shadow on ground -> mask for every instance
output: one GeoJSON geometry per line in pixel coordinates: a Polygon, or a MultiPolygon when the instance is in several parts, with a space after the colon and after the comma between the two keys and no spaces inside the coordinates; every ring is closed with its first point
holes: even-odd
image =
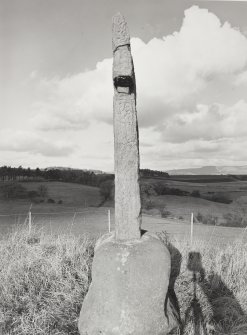
{"type": "MultiPolygon", "coordinates": [[[[188,258],[187,269],[192,273],[193,291],[193,297],[185,313],[182,325],[181,334],[210,335],[220,332],[216,331],[220,329],[223,331],[228,328],[230,332],[226,334],[232,334],[230,330],[231,325],[238,323],[240,319],[245,317],[245,313],[231,290],[226,285],[220,276],[212,271],[207,277],[205,271],[202,265],[202,258],[200,252],[190,252],[188,258]],[[205,315],[200,297],[203,294],[206,298],[209,305],[211,314],[205,315]],[[229,327],[225,324],[225,320],[229,320],[229,327]],[[223,321],[224,323],[222,328],[223,321]]],[[[241,332],[236,334],[242,334],[241,332]]]]}

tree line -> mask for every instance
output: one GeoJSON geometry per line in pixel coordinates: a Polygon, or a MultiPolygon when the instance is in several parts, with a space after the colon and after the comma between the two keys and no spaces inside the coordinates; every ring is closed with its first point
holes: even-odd
{"type": "Polygon", "coordinates": [[[86,171],[78,169],[65,170],[59,169],[42,169],[38,168],[34,169],[28,168],[24,168],[20,165],[18,168],[7,166],[2,166],[0,169],[0,180],[4,182],[33,181],[56,181],[77,183],[86,185],[95,186],[99,186],[103,181],[108,180],[114,180],[114,174],[97,174],[92,171],[86,171]]]}
{"type": "MultiPolygon", "coordinates": [[[[99,186],[103,182],[107,180],[114,180],[114,174],[105,173],[97,174],[91,170],[87,171],[79,169],[60,169],[56,168],[52,169],[48,168],[44,169],[37,168],[33,169],[29,168],[31,167],[25,168],[21,166],[17,167],[5,166],[0,166],[0,181],[58,181],[78,183],[93,186],[99,186]]],[[[166,172],[147,169],[141,169],[140,174],[142,178],[152,178],[163,177],[167,178],[170,176],[166,172]]]]}

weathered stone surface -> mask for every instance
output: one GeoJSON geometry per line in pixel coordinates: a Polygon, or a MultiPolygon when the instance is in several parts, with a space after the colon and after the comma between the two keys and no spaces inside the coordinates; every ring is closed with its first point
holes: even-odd
{"type": "Polygon", "coordinates": [[[113,19],[113,78],[115,90],[114,91],[114,134],[115,180],[115,231],[117,240],[124,240],[140,238],[141,214],[140,188],[139,183],[139,145],[138,128],[136,108],[136,98],[135,79],[133,63],[129,45],[130,41],[126,22],[122,16],[118,13],[113,19]]]}
{"type": "Polygon", "coordinates": [[[133,77],[134,75],[134,69],[130,50],[130,46],[125,45],[125,46],[118,47],[114,53],[113,64],[113,79],[118,77],[119,76],[126,76],[133,77]]]}
{"type": "Polygon", "coordinates": [[[116,241],[113,235],[106,235],[96,244],[92,273],[92,283],[83,304],[80,316],[79,325],[80,335],[166,335],[170,329],[165,311],[166,299],[170,273],[170,256],[169,252],[161,241],[156,237],[146,232],[141,239],[129,241],[116,241]]]}
{"type": "Polygon", "coordinates": [[[114,99],[114,107],[115,113],[114,117],[115,131],[114,142],[116,150],[115,151],[115,226],[116,238],[122,240],[140,238],[141,212],[140,192],[139,183],[139,153],[137,144],[138,138],[136,114],[135,113],[135,104],[133,95],[126,95],[125,97],[114,99]]]}
{"type": "Polygon", "coordinates": [[[177,323],[177,317],[172,302],[169,298],[168,289],[171,264],[170,253],[157,236],[147,233],[141,237],[141,208],[139,178],[139,147],[138,128],[136,108],[136,89],[134,69],[130,48],[130,41],[127,26],[123,17],[119,14],[113,18],[113,52],[114,56],[113,69],[114,95],[114,144],[115,166],[115,233],[107,234],[98,240],[95,247],[95,254],[92,269],[92,282],[83,303],[79,320],[79,330],[81,335],[166,335],[177,323]]]}
{"type": "Polygon", "coordinates": [[[130,38],[128,28],[125,20],[121,13],[118,13],[113,17],[112,22],[112,47],[114,52],[119,46],[125,45],[129,45],[130,43],[130,38]]]}

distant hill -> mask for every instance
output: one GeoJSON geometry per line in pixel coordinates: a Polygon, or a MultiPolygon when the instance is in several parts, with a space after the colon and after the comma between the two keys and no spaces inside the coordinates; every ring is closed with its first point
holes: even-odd
{"type": "Polygon", "coordinates": [[[170,175],[225,175],[229,174],[238,175],[243,175],[247,174],[247,165],[243,165],[245,166],[206,166],[198,168],[197,168],[176,169],[167,171],[170,175]]]}

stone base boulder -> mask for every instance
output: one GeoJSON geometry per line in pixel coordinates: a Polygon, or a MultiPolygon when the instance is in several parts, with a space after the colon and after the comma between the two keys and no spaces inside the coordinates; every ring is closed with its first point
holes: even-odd
{"type": "Polygon", "coordinates": [[[140,239],[136,240],[119,242],[115,240],[115,236],[111,234],[104,235],[96,244],[92,270],[92,282],[88,292],[83,302],[79,320],[79,331],[81,335],[164,335],[168,333],[174,325],[174,319],[167,314],[170,310],[167,297],[171,265],[170,254],[164,244],[160,241],[156,235],[145,233],[140,239]]]}

